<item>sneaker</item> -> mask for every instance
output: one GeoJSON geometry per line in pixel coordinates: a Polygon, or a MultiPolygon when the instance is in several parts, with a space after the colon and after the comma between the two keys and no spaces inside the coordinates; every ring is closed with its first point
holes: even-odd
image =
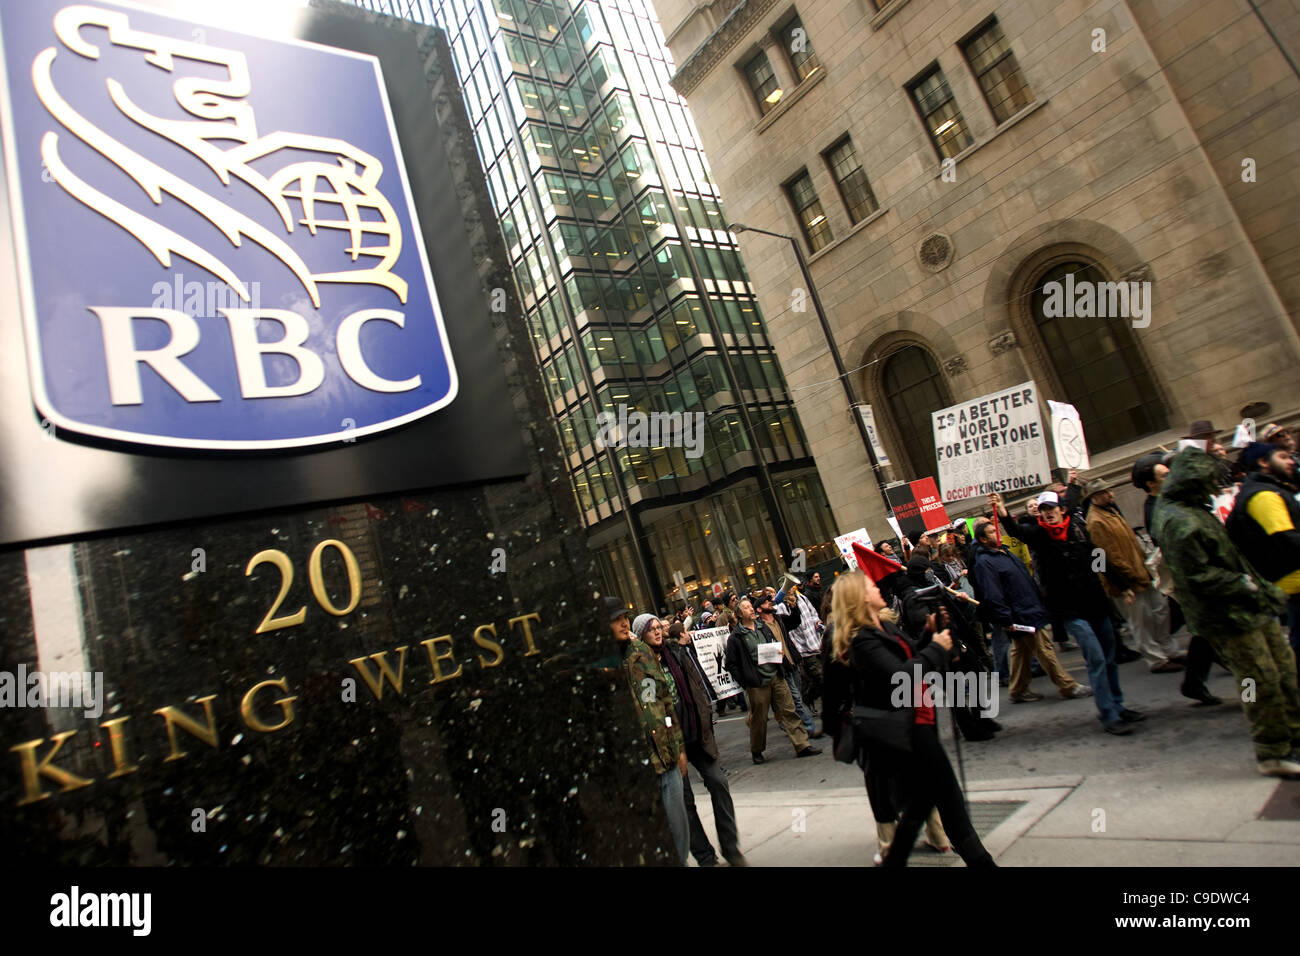
{"type": "Polygon", "coordinates": [[[762,752],[752,752],[752,760],[755,765],[762,764],[766,762],[762,752]]]}
{"type": "Polygon", "coordinates": [[[1061,691],[1061,697],[1067,699],[1075,699],[1086,698],[1092,696],[1092,692],[1090,687],[1081,683],[1076,685],[1068,691],[1061,691]]]}
{"type": "Polygon", "coordinates": [[[809,757],[821,754],[823,751],[819,748],[810,745],[797,752],[796,756],[800,758],[805,757],[809,757]]]}
{"type": "Polygon", "coordinates": [[[1290,758],[1278,759],[1260,760],[1257,765],[1259,772],[1264,775],[1278,777],[1291,777],[1300,776],[1300,764],[1290,758]]]}
{"type": "Polygon", "coordinates": [[[1128,735],[1132,733],[1132,727],[1122,721],[1106,722],[1103,723],[1104,730],[1108,733],[1115,735],[1128,735]]]}
{"type": "Polygon", "coordinates": [[[1045,699],[1044,695],[1031,691],[1026,691],[1022,693],[1009,695],[1012,703],[1036,702],[1045,699]]]}
{"type": "Polygon", "coordinates": [[[1145,720],[1145,714],[1127,708],[1123,708],[1120,713],[1121,719],[1127,723],[1136,723],[1145,720]]]}

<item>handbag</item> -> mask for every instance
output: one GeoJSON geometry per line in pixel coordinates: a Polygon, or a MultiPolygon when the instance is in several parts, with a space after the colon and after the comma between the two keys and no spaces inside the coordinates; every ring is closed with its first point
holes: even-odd
{"type": "Polygon", "coordinates": [[[853,705],[851,718],[854,737],[864,749],[871,743],[908,754],[912,751],[912,730],[915,720],[915,712],[911,709],[898,710],[873,708],[862,705],[853,705]]]}

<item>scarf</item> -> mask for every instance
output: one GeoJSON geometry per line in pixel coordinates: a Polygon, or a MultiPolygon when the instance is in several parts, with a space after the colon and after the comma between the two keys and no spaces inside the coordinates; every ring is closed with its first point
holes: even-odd
{"type": "Polygon", "coordinates": [[[672,651],[665,645],[661,645],[657,650],[660,661],[670,674],[670,679],[678,692],[677,711],[682,728],[684,742],[695,742],[699,740],[700,734],[699,722],[693,698],[690,694],[688,681],[672,651]]]}
{"type": "Polygon", "coordinates": [[[1040,515],[1038,518],[1038,523],[1047,533],[1052,540],[1058,542],[1065,542],[1069,526],[1070,520],[1068,514],[1064,514],[1061,522],[1057,524],[1049,524],[1040,515]]]}

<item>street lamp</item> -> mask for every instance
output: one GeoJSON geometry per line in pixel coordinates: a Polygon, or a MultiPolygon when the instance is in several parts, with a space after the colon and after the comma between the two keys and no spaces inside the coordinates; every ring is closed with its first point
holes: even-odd
{"type": "Polygon", "coordinates": [[[879,463],[858,406],[852,384],[833,336],[814,283],[799,243],[794,237],[738,223],[730,223],[727,228],[733,233],[753,232],[788,241],[792,247],[819,321],[839,378],[846,395],[850,413],[856,424],[870,463],[887,514],[892,513],[879,463]]]}

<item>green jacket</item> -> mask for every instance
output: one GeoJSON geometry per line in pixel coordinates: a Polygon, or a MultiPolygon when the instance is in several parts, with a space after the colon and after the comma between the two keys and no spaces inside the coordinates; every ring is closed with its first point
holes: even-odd
{"type": "Polygon", "coordinates": [[[683,737],[676,721],[673,697],[668,678],[652,649],[634,636],[623,647],[623,666],[649,750],[649,762],[657,774],[676,769],[680,755],[684,750],[683,737]]]}
{"type": "Polygon", "coordinates": [[[1186,448],[1173,459],[1152,517],[1152,536],[1159,541],[1164,558],[1173,577],[1176,596],[1184,612],[1191,631],[1203,636],[1234,635],[1252,631],[1278,616],[1285,609],[1286,595],[1259,575],[1230,540],[1225,528],[1210,511],[1210,500],[1220,490],[1221,472],[1217,459],[1195,448],[1186,448]]]}

